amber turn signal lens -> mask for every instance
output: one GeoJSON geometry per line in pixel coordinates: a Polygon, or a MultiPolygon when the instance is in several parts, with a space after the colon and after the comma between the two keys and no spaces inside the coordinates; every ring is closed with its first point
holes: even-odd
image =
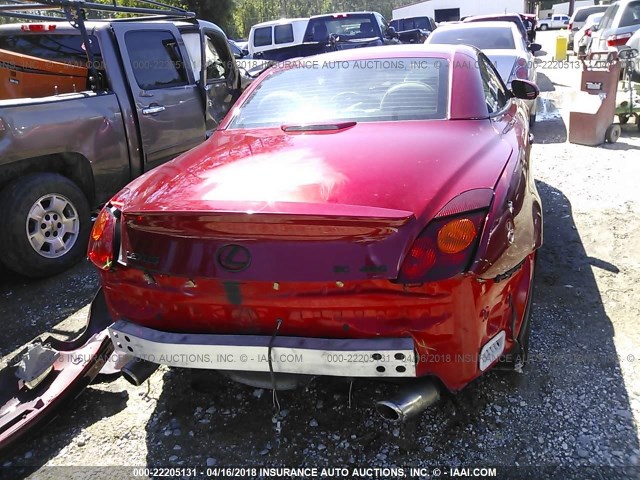
{"type": "Polygon", "coordinates": [[[450,221],[439,230],[437,238],[437,245],[439,250],[444,253],[451,254],[455,254],[461,252],[471,245],[476,235],[476,227],[470,219],[464,218],[450,221]]]}
{"type": "Polygon", "coordinates": [[[95,241],[99,240],[102,236],[104,232],[105,228],[109,222],[110,218],[110,214],[106,208],[103,208],[100,213],[94,224],[91,234],[91,238],[95,241]]]}

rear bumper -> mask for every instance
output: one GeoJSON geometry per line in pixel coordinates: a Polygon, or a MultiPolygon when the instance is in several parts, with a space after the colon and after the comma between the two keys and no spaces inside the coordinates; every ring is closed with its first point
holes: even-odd
{"type": "MultiPolygon", "coordinates": [[[[416,378],[415,348],[413,338],[332,339],[277,336],[273,341],[271,355],[273,372],[279,373],[349,377],[386,378],[416,378]]],[[[269,372],[269,344],[273,338],[262,335],[229,335],[174,333],[156,330],[119,320],[108,329],[116,351],[133,355],[138,358],[160,364],[178,367],[234,371],[269,372]]]]}

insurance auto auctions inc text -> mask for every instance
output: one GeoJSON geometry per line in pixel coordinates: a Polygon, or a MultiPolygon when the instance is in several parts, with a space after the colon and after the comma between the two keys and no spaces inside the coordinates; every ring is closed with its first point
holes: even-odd
{"type": "Polygon", "coordinates": [[[497,469],[481,467],[465,468],[411,467],[332,467],[328,468],[308,467],[291,468],[285,467],[279,467],[241,468],[245,472],[237,471],[229,472],[227,467],[215,467],[206,469],[212,478],[221,477],[231,474],[236,478],[242,477],[244,472],[247,477],[257,476],[261,478],[280,478],[284,477],[301,478],[340,478],[344,479],[357,478],[380,479],[410,478],[473,477],[487,478],[497,476],[497,469]]]}

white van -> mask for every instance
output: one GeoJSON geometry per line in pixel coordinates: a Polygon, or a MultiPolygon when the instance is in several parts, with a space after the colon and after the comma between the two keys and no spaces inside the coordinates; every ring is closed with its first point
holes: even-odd
{"type": "Polygon", "coordinates": [[[309,18],[295,18],[293,19],[283,19],[259,23],[251,27],[248,42],[248,48],[250,55],[260,57],[261,52],[269,51],[277,49],[284,49],[301,44],[309,21],[309,18]]]}

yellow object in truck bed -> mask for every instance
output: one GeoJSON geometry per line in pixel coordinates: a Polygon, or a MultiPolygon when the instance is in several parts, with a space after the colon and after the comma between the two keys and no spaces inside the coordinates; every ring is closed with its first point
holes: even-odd
{"type": "Polygon", "coordinates": [[[34,98],[85,90],[87,83],[87,68],[30,56],[0,49],[0,100],[22,98],[34,98]]]}

